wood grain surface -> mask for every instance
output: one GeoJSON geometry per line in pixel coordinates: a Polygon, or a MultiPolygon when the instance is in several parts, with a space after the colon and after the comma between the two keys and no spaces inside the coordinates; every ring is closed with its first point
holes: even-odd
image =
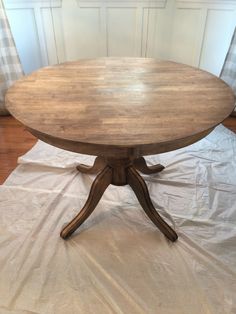
{"type": "Polygon", "coordinates": [[[191,144],[205,136],[231,113],[234,107],[234,96],[232,91],[223,81],[208,73],[192,67],[176,63],[143,58],[100,58],[102,59],[85,60],[70,62],[42,69],[28,76],[21,79],[7,92],[6,103],[8,110],[37,137],[53,145],[69,150],[81,153],[111,157],[138,157],[173,150],[191,144]]]}
{"type": "Polygon", "coordinates": [[[17,161],[18,157],[26,153],[36,143],[36,139],[29,132],[24,129],[26,128],[11,116],[0,116],[0,184],[2,184],[14,169],[17,165],[17,161]]]}

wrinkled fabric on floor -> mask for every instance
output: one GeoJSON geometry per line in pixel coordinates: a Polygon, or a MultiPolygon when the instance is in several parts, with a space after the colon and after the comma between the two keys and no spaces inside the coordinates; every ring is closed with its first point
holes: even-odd
{"type": "Polygon", "coordinates": [[[93,164],[94,157],[67,152],[39,141],[27,154],[19,158],[19,165],[0,188],[0,314],[103,314],[112,313],[137,314],[213,314],[236,313],[236,135],[221,125],[204,139],[188,147],[156,156],[145,157],[149,165],[160,163],[166,167],[163,172],[153,175],[143,175],[149,189],[153,204],[165,220],[177,231],[179,238],[175,244],[168,241],[146,216],[130,187],[109,186],[94,212],[69,240],[65,241],[59,237],[60,230],[72,219],[86,201],[94,176],[79,173],[75,168],[78,163],[93,164]]]}

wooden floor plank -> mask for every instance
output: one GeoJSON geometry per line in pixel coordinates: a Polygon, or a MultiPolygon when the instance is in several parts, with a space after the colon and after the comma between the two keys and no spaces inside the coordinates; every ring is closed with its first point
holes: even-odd
{"type": "Polygon", "coordinates": [[[1,116],[0,119],[0,184],[2,184],[9,175],[14,169],[17,165],[17,158],[22,155],[30,149],[37,142],[36,138],[31,135],[18,121],[13,118],[9,116],[1,116]]]}
{"type": "MultiPolygon", "coordinates": [[[[14,169],[17,165],[17,158],[27,152],[36,143],[37,139],[30,134],[21,124],[12,117],[8,116],[0,116],[0,184],[2,184],[9,175],[14,169]]],[[[225,120],[224,125],[236,133],[236,117],[232,117],[225,120]]]]}

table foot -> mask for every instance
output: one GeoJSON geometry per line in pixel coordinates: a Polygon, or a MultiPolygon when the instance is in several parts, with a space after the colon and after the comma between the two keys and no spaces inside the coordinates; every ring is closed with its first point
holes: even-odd
{"type": "Polygon", "coordinates": [[[132,166],[128,168],[128,183],[131,187],[136,195],[136,196],[147,215],[152,221],[169,240],[173,242],[177,240],[178,237],[176,233],[161,217],[157,212],[153,205],[151,200],[149,194],[147,187],[143,179],[142,178],[135,169],[132,166]]]}
{"type": "Polygon", "coordinates": [[[157,212],[153,205],[146,185],[144,181],[137,171],[138,170],[147,173],[153,173],[161,171],[164,167],[160,165],[149,167],[146,164],[144,158],[139,158],[135,160],[126,158],[124,159],[105,159],[98,157],[92,167],[88,167],[84,165],[80,165],[76,168],[85,173],[93,173],[98,171],[102,168],[101,172],[97,176],[92,185],[89,196],[84,206],[77,216],[62,230],[60,235],[64,239],[68,238],[91,214],[94,210],[106,189],[111,184],[118,186],[129,184],[133,190],[146,214],[152,221],[169,240],[173,242],[177,240],[178,237],[176,233],[161,217],[157,212]]]}
{"type": "Polygon", "coordinates": [[[159,172],[162,171],[165,167],[160,164],[155,165],[151,166],[148,166],[144,158],[142,157],[135,159],[133,164],[134,164],[135,169],[143,173],[144,174],[154,174],[159,172]]]}
{"type": "Polygon", "coordinates": [[[92,185],[89,196],[84,206],[77,216],[62,230],[60,236],[64,239],[68,238],[91,214],[94,210],[106,189],[109,185],[111,183],[112,177],[112,169],[108,166],[104,168],[104,170],[100,173],[99,173],[92,185]]]}
{"type": "Polygon", "coordinates": [[[98,173],[105,168],[106,164],[106,162],[104,158],[99,156],[95,159],[93,166],[89,166],[82,164],[80,164],[76,167],[78,171],[82,172],[80,173],[91,174],[96,174],[98,173]]]}

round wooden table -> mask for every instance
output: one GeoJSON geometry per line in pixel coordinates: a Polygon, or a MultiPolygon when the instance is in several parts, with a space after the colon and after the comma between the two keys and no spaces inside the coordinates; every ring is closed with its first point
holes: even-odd
{"type": "Polygon", "coordinates": [[[172,62],[158,61],[154,59],[134,58],[103,58],[66,63],[42,69],[17,81],[8,91],[6,97],[6,106],[13,116],[26,126],[29,131],[38,138],[52,145],[71,151],[98,156],[93,166],[78,165],[78,170],[84,173],[99,173],[92,185],[88,199],[81,211],[61,232],[61,237],[65,239],[71,235],[92,213],[107,187],[111,184],[119,186],[129,184],[133,190],[147,215],[169,240],[174,241],[178,238],[177,234],[161,217],[155,209],[150,198],[146,184],[139,173],[152,174],[161,171],[165,168],[161,165],[148,167],[143,156],[161,153],[177,149],[196,142],[207,135],[233,111],[235,99],[232,90],[221,80],[211,74],[189,66],[172,62]]]}

